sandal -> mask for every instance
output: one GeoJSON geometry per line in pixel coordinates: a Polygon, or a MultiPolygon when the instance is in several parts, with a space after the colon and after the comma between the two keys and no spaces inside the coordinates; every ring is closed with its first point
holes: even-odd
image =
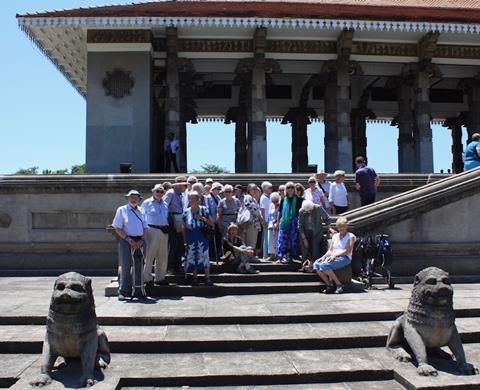
{"type": "Polygon", "coordinates": [[[344,291],[344,287],[343,285],[339,285],[336,287],[335,294],[342,294],[344,291]]]}
{"type": "Polygon", "coordinates": [[[324,291],[325,294],[331,294],[335,292],[335,286],[333,285],[327,285],[324,291]]]}

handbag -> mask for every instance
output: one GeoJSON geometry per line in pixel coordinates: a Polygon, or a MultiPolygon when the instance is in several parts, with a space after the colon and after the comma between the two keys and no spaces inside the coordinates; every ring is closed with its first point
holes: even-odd
{"type": "MultiPolygon", "coordinates": [[[[208,240],[212,240],[214,237],[214,229],[209,225],[205,223],[204,224],[202,228],[202,232],[204,235],[208,240]]],[[[204,212],[202,207],[201,209],[201,215],[202,213],[205,218],[206,216],[204,212]]]]}
{"type": "Polygon", "coordinates": [[[249,209],[247,207],[243,206],[242,207],[239,211],[237,217],[237,225],[241,225],[250,222],[251,218],[251,214],[249,209]]]}

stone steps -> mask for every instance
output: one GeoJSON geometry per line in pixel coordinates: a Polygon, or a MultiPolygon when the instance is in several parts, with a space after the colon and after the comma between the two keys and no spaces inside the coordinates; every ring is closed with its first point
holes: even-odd
{"type": "MultiPolygon", "coordinates": [[[[318,383],[331,384],[331,389],[335,389],[336,383],[353,382],[354,388],[362,389],[360,382],[392,381],[397,388],[418,389],[477,389],[480,382],[478,376],[461,376],[455,362],[433,359],[429,362],[439,370],[439,375],[435,377],[422,377],[417,374],[413,363],[398,363],[385,348],[350,348],[352,349],[302,350],[253,351],[230,353],[226,352],[143,354],[113,354],[110,367],[106,370],[104,380],[96,385],[96,389],[123,389],[131,387],[170,387],[191,386],[195,387],[224,386],[300,385],[315,388],[318,383]]],[[[34,372],[38,373],[40,362],[38,357],[22,378],[11,388],[25,390],[28,377],[34,372]]],[[[472,363],[480,366],[480,344],[466,344],[465,349],[472,363]]],[[[79,375],[78,367],[71,366],[71,373],[79,375]]],[[[0,361],[9,359],[11,355],[0,355],[0,361]]],[[[65,376],[65,372],[59,372],[56,377],[65,376]]],[[[31,355],[22,355],[31,360],[31,355]]]]}
{"type": "MultiPolygon", "coordinates": [[[[207,327],[203,325],[184,325],[140,326],[130,325],[102,326],[108,337],[112,353],[158,353],[227,352],[315,349],[338,349],[376,347],[383,347],[393,321],[362,321],[354,322],[302,323],[288,324],[251,324],[211,325],[207,327]]],[[[2,326],[0,336],[0,353],[41,353],[45,330],[44,326],[2,326]]],[[[464,343],[480,343],[480,322],[475,318],[459,318],[456,323],[464,343]]]]}

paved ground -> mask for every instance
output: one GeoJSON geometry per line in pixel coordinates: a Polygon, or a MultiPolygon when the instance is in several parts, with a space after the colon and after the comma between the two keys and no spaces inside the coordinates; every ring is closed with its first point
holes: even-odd
{"type": "MultiPolygon", "coordinates": [[[[382,289],[342,295],[327,295],[316,293],[274,294],[210,297],[166,297],[144,302],[119,302],[115,297],[104,297],[104,289],[111,278],[100,277],[92,279],[99,320],[109,336],[113,352],[111,366],[103,373],[97,373],[99,381],[95,388],[134,390],[170,389],[188,386],[204,389],[214,388],[231,389],[368,389],[480,389],[480,376],[461,376],[454,362],[434,361],[441,373],[435,378],[423,378],[418,376],[412,363],[400,364],[382,347],[393,319],[406,307],[410,293],[410,285],[401,285],[394,290],[382,289]]],[[[26,390],[30,381],[39,371],[42,339],[54,278],[40,277],[36,278],[0,278],[0,387],[26,390]]],[[[465,350],[470,361],[480,367],[480,284],[454,285],[458,328],[465,342],[465,350]]],[[[80,369],[74,365],[55,373],[55,382],[49,389],[75,388],[80,369]]]]}

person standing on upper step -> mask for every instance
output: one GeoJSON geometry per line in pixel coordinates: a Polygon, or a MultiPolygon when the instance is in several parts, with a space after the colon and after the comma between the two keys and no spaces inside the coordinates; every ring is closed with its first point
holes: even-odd
{"type": "Polygon", "coordinates": [[[358,156],[355,161],[357,169],[355,173],[355,186],[360,195],[361,201],[361,206],[369,205],[375,202],[376,193],[378,188],[380,184],[380,179],[373,168],[367,166],[364,157],[358,156]]]}
{"type": "Polygon", "coordinates": [[[475,132],[472,136],[472,141],[467,146],[464,156],[464,169],[467,170],[473,169],[480,166],[480,134],[475,132]]]}
{"type": "Polygon", "coordinates": [[[334,171],[334,177],[335,181],[331,185],[330,189],[329,198],[330,206],[332,211],[332,215],[337,215],[348,211],[349,205],[348,196],[346,188],[344,184],[345,176],[345,172],[341,170],[334,171]]]}
{"type": "Polygon", "coordinates": [[[185,175],[176,177],[171,189],[166,192],[164,199],[168,207],[170,228],[169,233],[169,249],[168,264],[170,269],[175,272],[182,272],[181,260],[184,250],[182,234],[183,218],[183,213],[186,208],[184,201],[184,194],[187,189],[187,183],[185,175]]]}
{"type": "Polygon", "coordinates": [[[163,199],[165,191],[161,184],[156,184],[152,190],[152,196],[144,201],[141,206],[144,212],[147,223],[149,228],[146,232],[146,242],[147,246],[145,259],[144,274],[144,281],[149,288],[153,285],[152,276],[152,267],[155,262],[155,274],[154,283],[160,285],[166,285],[165,278],[167,272],[168,258],[168,235],[169,231],[168,212],[168,207],[163,199]]]}
{"type": "Polygon", "coordinates": [[[269,212],[271,204],[270,196],[272,192],[273,187],[271,183],[266,181],[261,184],[261,186],[263,193],[260,198],[260,210],[262,217],[262,238],[263,258],[269,259],[268,242],[268,234],[269,212]]]}

